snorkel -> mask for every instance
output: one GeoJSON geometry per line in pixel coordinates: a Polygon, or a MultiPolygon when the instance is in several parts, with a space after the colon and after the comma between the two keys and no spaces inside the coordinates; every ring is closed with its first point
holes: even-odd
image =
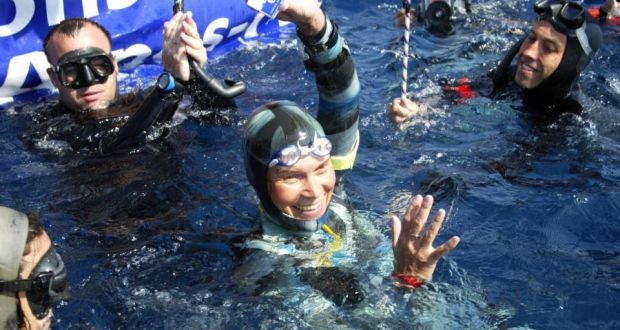
{"type": "MultiPolygon", "coordinates": [[[[140,107],[119,130],[112,140],[102,141],[100,148],[104,154],[134,148],[144,143],[148,131],[153,125],[165,122],[171,119],[183,94],[189,89],[183,82],[177,81],[171,73],[165,72],[158,77],[154,89],[142,103],[140,107]]],[[[192,58],[187,56],[191,71],[202,87],[214,93],[218,96],[229,100],[245,92],[245,83],[225,80],[227,86],[222,85],[219,81],[211,76],[192,58]]],[[[175,0],[173,7],[174,14],[184,11],[184,0],[175,0]]]]}
{"type": "MultiPolygon", "coordinates": [[[[217,94],[217,95],[227,99],[231,99],[245,92],[246,88],[244,82],[240,81],[237,82],[229,80],[225,80],[225,86],[216,79],[210,75],[192,58],[188,57],[189,64],[192,71],[203,87],[217,94]]],[[[184,12],[184,0],[174,0],[173,13],[184,12]]]]}
{"type": "MultiPolygon", "coordinates": [[[[326,138],[321,125],[309,114],[295,103],[288,101],[275,101],[256,109],[249,118],[246,124],[242,143],[245,168],[248,180],[255,190],[259,198],[261,209],[264,213],[263,219],[275,224],[282,228],[299,235],[308,235],[318,230],[327,219],[329,214],[329,209],[320,218],[313,220],[303,220],[294,218],[282,212],[271,200],[268,189],[268,171],[271,166],[276,166],[280,163],[290,163],[294,157],[281,157],[289,153],[284,151],[292,146],[300,144],[311,145],[318,145],[318,141],[326,138]]],[[[332,146],[327,147],[324,143],[322,150],[315,150],[321,154],[328,153],[332,146]]]]}

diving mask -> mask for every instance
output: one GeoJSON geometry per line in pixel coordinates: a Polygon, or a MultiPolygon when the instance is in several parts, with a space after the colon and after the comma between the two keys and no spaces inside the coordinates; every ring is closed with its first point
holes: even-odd
{"type": "Polygon", "coordinates": [[[77,89],[106,82],[108,76],[114,73],[114,66],[111,54],[107,53],[102,49],[94,47],[87,47],[68,52],[59,59],[58,65],[53,68],[60,82],[66,87],[77,89]]]}
{"type": "Polygon", "coordinates": [[[534,10],[539,17],[539,20],[547,20],[553,25],[556,30],[568,36],[577,38],[585,54],[588,56],[593,52],[588,40],[588,37],[585,31],[586,24],[586,9],[582,6],[581,2],[568,1],[564,0],[539,0],[534,5],[534,10]]]}
{"type": "Polygon", "coordinates": [[[26,292],[27,301],[31,310],[37,319],[42,319],[47,316],[53,303],[68,298],[67,283],[67,273],[63,262],[60,256],[51,246],[32,271],[28,279],[20,280],[0,281],[0,292],[14,294],[21,291],[26,292]]]}
{"type": "Polygon", "coordinates": [[[301,132],[299,138],[295,144],[291,144],[286,146],[272,156],[271,160],[268,165],[269,168],[277,165],[278,166],[290,167],[297,163],[301,158],[308,154],[311,154],[317,158],[322,158],[328,156],[332,149],[332,143],[325,137],[321,137],[315,134],[312,140],[308,141],[307,135],[301,132]],[[306,153],[302,152],[302,147],[308,147],[308,152],[306,153]]]}

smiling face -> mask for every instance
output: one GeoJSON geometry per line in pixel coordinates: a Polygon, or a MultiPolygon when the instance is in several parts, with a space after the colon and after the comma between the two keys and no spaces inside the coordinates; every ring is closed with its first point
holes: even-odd
{"type": "Polygon", "coordinates": [[[553,28],[552,24],[546,21],[537,21],[527,38],[523,43],[519,51],[519,59],[517,65],[517,71],[515,77],[515,81],[520,87],[530,89],[537,87],[557,69],[562,60],[567,42],[567,37],[553,28]]]}
{"type": "Polygon", "coordinates": [[[267,176],[267,187],[270,199],[277,208],[285,214],[291,217],[301,220],[316,220],[325,214],[327,210],[332,197],[336,180],[335,173],[329,157],[317,158],[313,156],[306,155],[291,167],[284,167],[276,166],[269,168],[267,176]]]}
{"type": "MultiPolygon", "coordinates": [[[[88,110],[104,110],[116,99],[118,66],[115,59],[113,61],[115,69],[105,82],[77,89],[65,87],[59,80],[55,73],[48,69],[48,73],[52,82],[59,92],[59,98],[62,103],[73,111],[80,112],[88,110]]],[[[60,58],[68,52],[88,47],[94,47],[102,49],[108,54],[111,50],[111,46],[104,32],[92,24],[85,24],[75,37],[57,33],[50,40],[48,48],[49,60],[52,65],[56,66],[60,58]]]]}

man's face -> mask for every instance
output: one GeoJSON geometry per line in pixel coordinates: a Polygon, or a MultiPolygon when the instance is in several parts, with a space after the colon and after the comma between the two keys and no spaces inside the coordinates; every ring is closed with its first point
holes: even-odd
{"type": "Polygon", "coordinates": [[[563,57],[567,41],[567,37],[553,28],[552,24],[546,21],[537,21],[527,38],[520,47],[516,75],[514,80],[520,87],[530,89],[536,87],[551,75],[558,67],[563,57]]]}
{"type": "MultiPolygon", "coordinates": [[[[55,73],[48,71],[53,84],[58,89],[60,102],[74,111],[79,112],[87,110],[104,110],[116,99],[118,66],[114,58],[114,64],[115,70],[107,79],[104,83],[97,84],[77,89],[68,88],[63,85],[55,73]]],[[[111,51],[111,46],[108,41],[105,34],[95,26],[91,24],[85,24],[75,38],[66,35],[56,34],[52,37],[48,45],[49,59],[54,66],[58,65],[59,59],[68,52],[87,47],[94,47],[99,48],[108,53],[111,51]]]]}

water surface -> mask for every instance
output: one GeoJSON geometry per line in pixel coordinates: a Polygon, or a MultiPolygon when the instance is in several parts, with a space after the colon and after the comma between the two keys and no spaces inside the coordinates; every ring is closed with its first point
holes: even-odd
{"type": "MultiPolygon", "coordinates": [[[[38,211],[68,267],[72,299],[55,308],[55,328],[380,328],[540,328],[549,329],[616,328],[620,326],[620,243],[620,188],[620,86],[618,28],[605,29],[605,45],[581,78],[585,110],[581,116],[568,115],[550,123],[538,124],[521,111],[518,98],[490,99],[483,94],[491,84],[485,75],[514,41],[524,34],[531,19],[531,1],[504,3],[485,1],[474,3],[475,16],[459,20],[456,34],[440,39],[416,25],[412,35],[411,94],[430,105],[430,120],[399,131],[387,119],[385,105],[399,94],[401,28],[394,26],[391,19],[399,4],[365,0],[354,2],[328,1],[324,8],[336,19],[353,53],[363,89],[360,130],[362,140],[355,169],[349,175],[345,184],[357,217],[371,223],[372,244],[357,247],[359,269],[369,281],[366,301],[353,308],[336,308],[314,290],[296,280],[293,268],[271,269],[277,276],[271,289],[255,296],[238,289],[240,261],[231,244],[258,227],[256,198],[246,180],[240,150],[241,121],[224,126],[211,124],[200,110],[176,118],[173,134],[164,142],[136,153],[104,157],[85,153],[67,154],[56,141],[43,141],[32,149],[19,139],[42,104],[16,105],[0,113],[1,186],[0,204],[26,211],[38,211]],[[448,218],[437,240],[442,241],[457,233],[462,239],[460,246],[440,262],[432,286],[409,295],[395,291],[385,282],[390,271],[388,212],[399,212],[413,194],[434,193],[438,205],[448,210],[448,218]],[[443,89],[465,75],[480,94],[479,98],[459,100],[443,89]]],[[[314,110],[318,101],[312,76],[306,74],[293,38],[276,45],[252,44],[209,63],[214,76],[244,76],[249,91],[237,99],[239,117],[244,118],[258,105],[274,99],[292,99],[314,110]]],[[[148,84],[155,71],[141,83],[148,84]]]]}

